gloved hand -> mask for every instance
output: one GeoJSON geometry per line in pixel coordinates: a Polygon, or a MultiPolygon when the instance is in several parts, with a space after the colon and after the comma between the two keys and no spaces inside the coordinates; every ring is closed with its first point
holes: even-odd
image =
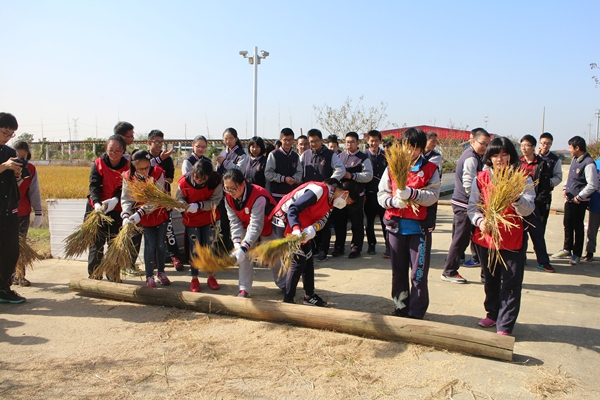
{"type": "Polygon", "coordinates": [[[125,217],[127,218],[123,218],[122,222],[122,226],[124,226],[128,224],[129,223],[133,223],[133,221],[128,218],[130,217],[125,217]]]}
{"type": "Polygon", "coordinates": [[[302,237],[302,231],[299,229],[295,229],[292,231],[292,235],[299,236],[297,237],[302,237]]]}
{"type": "Polygon", "coordinates": [[[408,187],[406,187],[406,188],[402,190],[398,189],[396,191],[396,196],[403,200],[406,200],[410,198],[412,194],[412,189],[408,187]]]}
{"type": "Polygon", "coordinates": [[[103,207],[101,203],[95,203],[94,206],[94,210],[97,211],[97,210],[104,211],[103,207]]]}
{"type": "Polygon", "coordinates": [[[128,218],[134,223],[138,225],[141,219],[141,215],[140,214],[136,212],[131,216],[128,218]]]}
{"type": "Polygon", "coordinates": [[[198,204],[196,203],[190,203],[188,207],[187,212],[191,213],[195,213],[198,212],[199,208],[198,204]]]}
{"type": "Polygon", "coordinates": [[[115,208],[119,201],[119,199],[115,197],[113,197],[102,202],[102,206],[103,204],[105,207],[105,212],[109,212],[113,210],[115,208]]]}
{"type": "Polygon", "coordinates": [[[233,243],[233,245],[235,250],[236,250],[240,248],[241,247],[241,243],[237,242],[233,243]]]}
{"type": "Polygon", "coordinates": [[[42,224],[42,222],[43,220],[41,215],[36,215],[34,218],[32,225],[33,228],[39,228],[42,224]]]}
{"type": "Polygon", "coordinates": [[[240,265],[244,260],[246,256],[246,255],[242,248],[241,247],[235,250],[231,253],[231,257],[234,257],[236,260],[236,264],[234,265],[240,265]]]}
{"type": "Polygon", "coordinates": [[[406,207],[407,205],[407,203],[403,201],[400,197],[396,196],[394,196],[391,201],[392,208],[393,207],[398,209],[402,209],[406,207]]]}
{"type": "Polygon", "coordinates": [[[316,236],[316,230],[314,226],[315,225],[310,225],[302,230],[302,232],[306,234],[306,241],[308,241],[312,239],[316,236]]]}

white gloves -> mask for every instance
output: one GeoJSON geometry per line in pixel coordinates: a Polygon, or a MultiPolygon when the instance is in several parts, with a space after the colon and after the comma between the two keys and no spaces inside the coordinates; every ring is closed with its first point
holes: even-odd
{"type": "Polygon", "coordinates": [[[124,218],[123,221],[122,225],[124,226],[128,223],[132,223],[139,224],[141,218],[140,214],[136,212],[136,213],[127,218],[124,218]]]}
{"type": "Polygon", "coordinates": [[[407,187],[405,189],[401,190],[397,189],[396,192],[396,196],[403,200],[405,200],[409,199],[412,193],[412,189],[407,187]]]}
{"type": "Polygon", "coordinates": [[[246,255],[243,249],[241,248],[242,247],[238,248],[231,253],[231,257],[234,257],[236,260],[236,265],[240,265],[244,260],[246,256],[246,255]]]}
{"type": "Polygon", "coordinates": [[[109,212],[113,210],[115,208],[119,201],[119,199],[115,197],[113,197],[102,202],[102,206],[103,204],[105,207],[105,212],[109,212]]]}
{"type": "Polygon", "coordinates": [[[304,233],[306,233],[306,239],[307,241],[313,239],[316,235],[316,230],[314,226],[312,225],[311,225],[301,231],[304,233]]]}
{"type": "Polygon", "coordinates": [[[40,215],[36,215],[34,218],[32,225],[33,228],[39,228],[42,224],[42,216],[40,215]]]}
{"type": "Polygon", "coordinates": [[[392,208],[393,207],[398,209],[402,209],[406,207],[407,205],[407,203],[402,200],[399,196],[394,196],[391,201],[392,208]]]}
{"type": "Polygon", "coordinates": [[[302,237],[302,231],[299,229],[295,229],[292,231],[292,235],[299,236],[297,237],[302,237]]]}
{"type": "Polygon", "coordinates": [[[236,250],[240,248],[241,246],[242,245],[238,242],[234,242],[236,243],[233,243],[234,249],[236,250]]]}
{"type": "Polygon", "coordinates": [[[97,210],[103,211],[103,207],[101,203],[95,203],[94,206],[94,210],[97,211],[99,211],[97,210]]]}
{"type": "Polygon", "coordinates": [[[199,208],[198,204],[196,203],[190,203],[188,207],[187,212],[191,213],[195,213],[198,212],[199,208]]]}

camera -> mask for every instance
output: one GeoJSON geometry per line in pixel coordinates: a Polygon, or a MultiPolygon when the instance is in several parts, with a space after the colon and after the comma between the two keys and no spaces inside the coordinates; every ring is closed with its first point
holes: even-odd
{"type": "Polygon", "coordinates": [[[20,158],[17,160],[22,166],[22,170],[21,177],[22,179],[29,178],[31,175],[29,169],[27,168],[28,162],[28,160],[24,158],[20,158]]]}

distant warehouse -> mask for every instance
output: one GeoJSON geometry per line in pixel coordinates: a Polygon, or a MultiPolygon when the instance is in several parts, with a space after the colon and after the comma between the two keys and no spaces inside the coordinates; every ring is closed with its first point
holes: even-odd
{"type": "Polygon", "coordinates": [[[439,127],[427,125],[418,125],[418,126],[398,128],[394,129],[384,130],[381,131],[382,137],[386,137],[392,135],[397,138],[400,138],[405,131],[411,128],[416,128],[421,130],[424,132],[435,132],[440,140],[452,139],[465,141],[469,140],[470,131],[468,130],[456,129],[439,127]]]}

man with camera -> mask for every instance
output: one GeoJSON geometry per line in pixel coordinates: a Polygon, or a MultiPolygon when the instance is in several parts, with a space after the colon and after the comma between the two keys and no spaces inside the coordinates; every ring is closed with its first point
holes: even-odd
{"type": "Polygon", "coordinates": [[[19,257],[19,224],[18,211],[20,195],[17,180],[21,178],[23,166],[18,160],[16,150],[6,145],[18,128],[17,120],[12,114],[0,112],[0,302],[16,304],[23,303],[26,299],[10,289],[12,282],[12,276],[15,271],[17,261],[19,257]]]}

